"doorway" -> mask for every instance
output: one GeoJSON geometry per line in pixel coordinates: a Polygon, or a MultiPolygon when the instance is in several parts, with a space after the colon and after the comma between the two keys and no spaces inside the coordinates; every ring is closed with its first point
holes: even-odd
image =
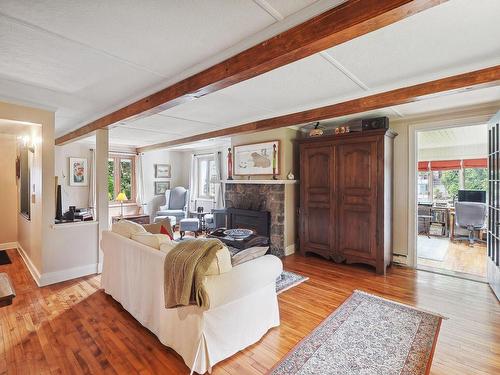
{"type": "Polygon", "coordinates": [[[460,126],[417,131],[416,207],[416,268],[481,281],[486,281],[487,248],[486,244],[488,175],[487,164],[488,151],[487,124],[460,126]]]}

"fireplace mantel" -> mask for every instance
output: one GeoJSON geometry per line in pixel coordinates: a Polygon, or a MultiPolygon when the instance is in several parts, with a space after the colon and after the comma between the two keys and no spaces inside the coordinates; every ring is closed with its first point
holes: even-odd
{"type": "Polygon", "coordinates": [[[291,184],[298,184],[300,180],[223,180],[224,183],[229,184],[275,184],[273,185],[280,184],[286,185],[291,184]]]}

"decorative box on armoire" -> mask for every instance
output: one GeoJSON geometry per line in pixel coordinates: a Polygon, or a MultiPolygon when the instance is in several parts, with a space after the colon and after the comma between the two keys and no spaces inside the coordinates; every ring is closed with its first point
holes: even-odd
{"type": "Polygon", "coordinates": [[[374,266],[378,274],[384,274],[387,266],[391,263],[392,249],[392,192],[393,140],[397,134],[388,128],[303,139],[298,141],[300,154],[300,254],[315,253],[336,262],[363,263],[374,266]]]}

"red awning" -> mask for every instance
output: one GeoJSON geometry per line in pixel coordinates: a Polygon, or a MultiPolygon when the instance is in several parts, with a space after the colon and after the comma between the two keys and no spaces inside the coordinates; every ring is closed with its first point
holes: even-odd
{"type": "Polygon", "coordinates": [[[429,161],[419,161],[418,164],[418,171],[421,172],[429,171],[429,161]]]}
{"type": "Polygon", "coordinates": [[[477,159],[471,159],[463,160],[463,167],[466,168],[487,168],[487,158],[479,158],[477,159]]]}
{"type": "Polygon", "coordinates": [[[442,160],[440,161],[432,161],[430,162],[430,166],[432,171],[456,170],[461,168],[461,160],[442,160]]]}

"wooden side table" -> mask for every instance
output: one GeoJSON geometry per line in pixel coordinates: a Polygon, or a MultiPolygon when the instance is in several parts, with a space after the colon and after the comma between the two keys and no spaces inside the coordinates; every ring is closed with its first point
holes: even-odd
{"type": "Polygon", "coordinates": [[[150,224],[150,219],[149,215],[141,214],[137,215],[124,215],[123,217],[119,216],[113,216],[112,219],[112,223],[115,223],[122,219],[131,221],[135,222],[139,224],[150,224]]]}

